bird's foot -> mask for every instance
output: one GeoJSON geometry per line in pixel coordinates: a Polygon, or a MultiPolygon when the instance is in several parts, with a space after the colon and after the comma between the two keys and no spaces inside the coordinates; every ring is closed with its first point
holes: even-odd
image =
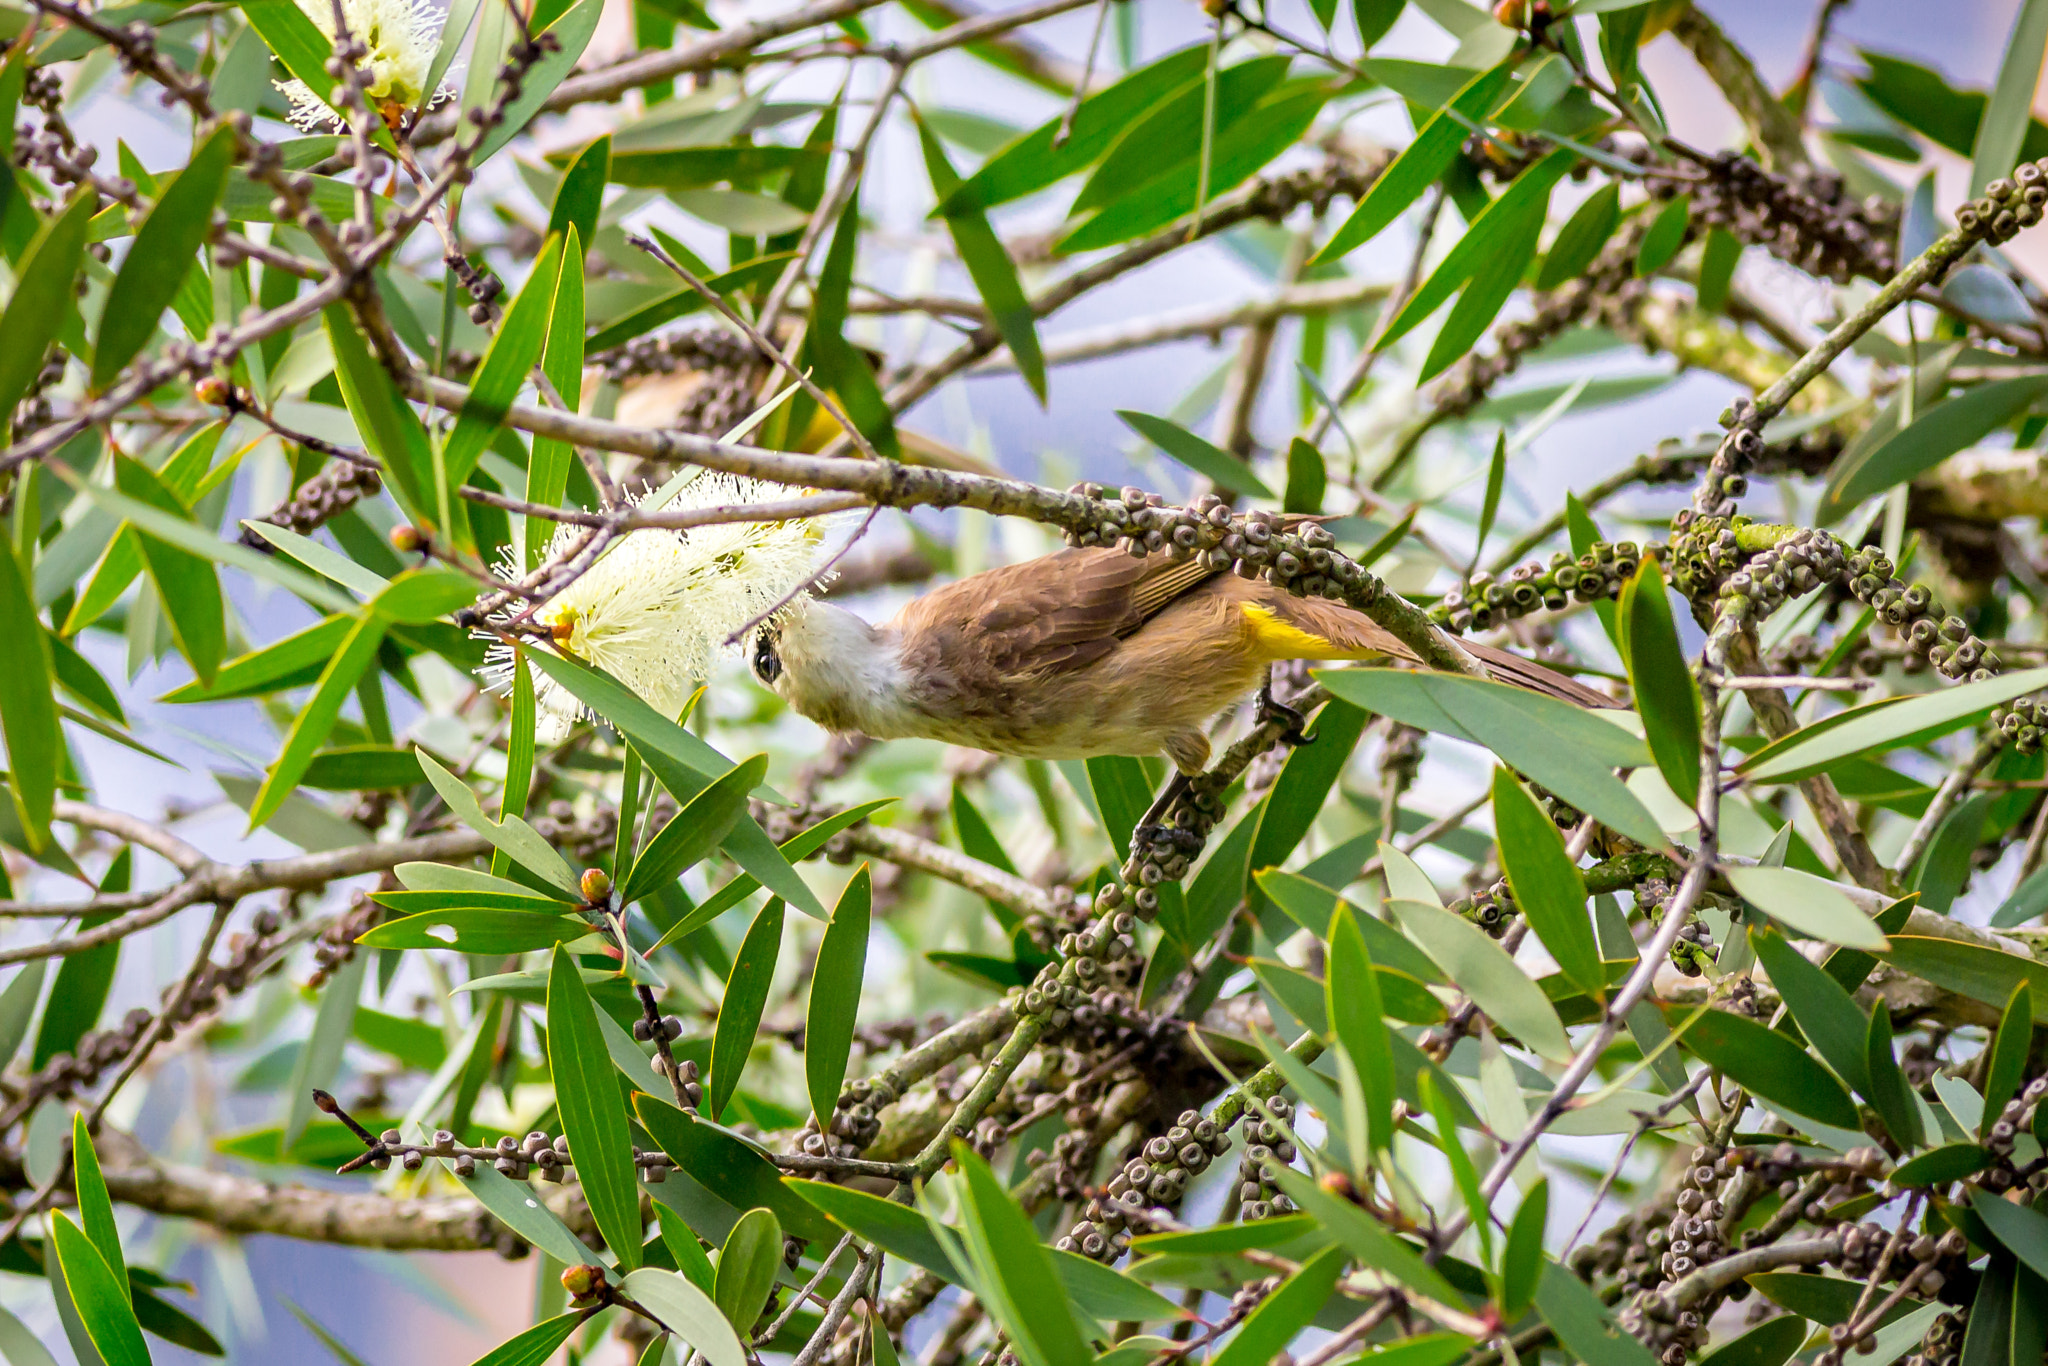
{"type": "Polygon", "coordinates": [[[1260,723],[1278,723],[1284,727],[1280,739],[1282,743],[1295,747],[1311,742],[1313,738],[1305,732],[1306,718],[1302,712],[1276,700],[1269,686],[1260,688],[1256,698],[1257,716],[1260,723]]]}

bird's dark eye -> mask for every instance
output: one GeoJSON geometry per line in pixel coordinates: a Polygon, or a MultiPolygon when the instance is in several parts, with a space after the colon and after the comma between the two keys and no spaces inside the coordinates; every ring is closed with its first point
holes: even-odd
{"type": "Polygon", "coordinates": [[[758,635],[751,662],[753,671],[763,684],[772,687],[783,671],[783,666],[770,635],[764,631],[758,635]]]}

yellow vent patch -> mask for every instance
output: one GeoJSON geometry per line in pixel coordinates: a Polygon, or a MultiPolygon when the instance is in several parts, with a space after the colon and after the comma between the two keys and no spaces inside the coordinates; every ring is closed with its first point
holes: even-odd
{"type": "Polygon", "coordinates": [[[1240,608],[1248,626],[1253,651],[1262,662],[1302,659],[1346,659],[1355,657],[1353,652],[1328,640],[1282,620],[1268,608],[1244,603],[1240,608]]]}

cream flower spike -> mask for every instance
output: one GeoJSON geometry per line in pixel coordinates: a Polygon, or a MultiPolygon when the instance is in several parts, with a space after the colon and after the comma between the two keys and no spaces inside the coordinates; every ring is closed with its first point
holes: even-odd
{"type": "MultiPolygon", "coordinates": [[[[444,81],[428,100],[423,98],[437,48],[443,15],[429,0],[342,0],[342,13],[350,33],[367,47],[369,54],[361,66],[367,98],[388,124],[415,106],[431,107],[456,94],[452,85],[444,81]]],[[[290,101],[289,121],[296,127],[308,133],[345,126],[345,119],[305,82],[296,79],[272,84],[290,101]]],[[[332,0],[296,0],[300,8],[332,43],[336,35],[332,0]]]]}
{"type": "MultiPolygon", "coordinates": [[[[593,566],[533,614],[532,620],[550,631],[558,651],[598,667],[617,678],[663,715],[676,718],[695,684],[707,678],[728,636],[814,578],[830,519],[808,518],[788,521],[719,523],[682,530],[643,528],[623,536],[593,566]]],[[[787,499],[788,488],[708,471],[681,486],[661,506],[681,510],[787,499]]],[[[536,671],[537,740],[557,744],[586,711],[576,698],[536,671]]],[[[513,678],[513,651],[501,642],[492,645],[480,674],[493,693],[509,693],[513,678]]],[[[565,524],[557,530],[550,556],[562,551],[582,530],[565,524]]],[[[646,503],[671,492],[666,489],[634,500],[646,503]]],[[[501,577],[517,577],[510,565],[499,567],[501,577]]]]}

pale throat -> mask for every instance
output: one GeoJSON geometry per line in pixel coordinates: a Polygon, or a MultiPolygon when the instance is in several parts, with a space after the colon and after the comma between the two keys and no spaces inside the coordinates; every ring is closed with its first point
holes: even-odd
{"type": "Polygon", "coordinates": [[[785,669],[783,694],[799,712],[831,730],[860,732],[880,739],[912,734],[919,714],[908,700],[910,674],[902,660],[896,631],[872,626],[851,613],[828,604],[814,603],[785,626],[780,651],[785,669]]]}

